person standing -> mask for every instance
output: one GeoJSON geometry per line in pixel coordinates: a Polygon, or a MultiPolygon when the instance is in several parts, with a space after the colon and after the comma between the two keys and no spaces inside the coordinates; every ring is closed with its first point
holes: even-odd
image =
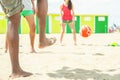
{"type": "MultiPolygon", "coordinates": [[[[30,29],[30,39],[31,49],[31,53],[32,53],[36,52],[34,48],[35,32],[35,23],[34,19],[35,9],[34,0],[22,0],[23,6],[24,4],[24,9],[22,10],[21,15],[22,16],[26,19],[30,29]]],[[[7,38],[6,36],[5,49],[5,53],[6,53],[8,49],[8,45],[7,38]]]]}
{"type": "Polygon", "coordinates": [[[75,15],[74,14],[74,10],[73,5],[71,0],[64,0],[64,2],[60,7],[60,13],[61,19],[61,23],[60,23],[62,31],[61,32],[60,40],[60,44],[62,44],[63,38],[65,31],[65,27],[67,23],[68,23],[70,27],[73,34],[74,45],[77,45],[76,40],[76,32],[74,26],[74,19],[75,15]]]}
{"type": "MultiPolygon", "coordinates": [[[[19,37],[18,30],[20,23],[20,13],[22,10],[24,6],[23,7],[22,0],[0,0],[0,4],[8,19],[8,23],[7,38],[8,42],[7,40],[8,43],[11,62],[12,74],[11,72],[10,78],[14,79],[15,78],[22,77],[26,77],[32,75],[32,73],[24,71],[21,67],[19,61],[19,37]]],[[[46,38],[45,31],[46,23],[46,19],[48,8],[48,1],[46,0],[37,0],[37,14],[39,22],[40,29],[39,38],[39,48],[43,48],[47,46],[49,46],[55,43],[55,39],[51,38],[53,39],[49,38],[51,39],[46,38]]]]}
{"type": "Polygon", "coordinates": [[[9,50],[11,62],[12,70],[12,75],[11,73],[10,78],[15,79],[13,78],[22,77],[20,76],[25,77],[32,75],[32,73],[27,72],[21,69],[23,68],[20,67],[19,60],[19,46],[18,48],[19,42],[19,37],[18,30],[20,22],[20,12],[22,11],[23,7],[22,0],[0,0],[0,5],[1,3],[2,8],[6,15],[8,19],[8,27],[7,34],[7,38],[9,45],[9,50]]]}

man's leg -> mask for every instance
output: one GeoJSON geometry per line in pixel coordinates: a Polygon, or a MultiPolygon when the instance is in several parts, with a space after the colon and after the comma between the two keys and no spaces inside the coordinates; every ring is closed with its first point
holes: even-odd
{"type": "Polygon", "coordinates": [[[8,44],[7,35],[6,33],[5,45],[5,53],[7,53],[8,49],[8,44]]]}
{"type": "Polygon", "coordinates": [[[21,13],[16,13],[16,14],[8,18],[9,20],[9,24],[8,22],[9,25],[8,26],[7,37],[9,45],[9,49],[11,62],[12,68],[12,73],[10,77],[12,78],[21,77],[21,76],[24,77],[29,76],[32,74],[27,72],[26,72],[22,70],[19,64],[19,40],[18,29],[20,21],[20,15],[19,14],[21,13]]]}
{"type": "MultiPolygon", "coordinates": [[[[39,27],[39,32],[40,30],[39,36],[39,41],[40,43],[38,44],[43,43],[43,45],[46,37],[45,34],[46,23],[46,19],[48,8],[48,1],[46,0],[38,0],[37,3],[37,7],[38,11],[37,9],[38,13],[37,16],[38,14],[39,27]]],[[[40,46],[40,45],[39,44],[39,46],[40,46]]]]}
{"type": "Polygon", "coordinates": [[[10,57],[11,61],[12,73],[10,77],[11,78],[22,77],[20,76],[25,77],[32,75],[31,74],[31,73],[26,72],[22,70],[19,64],[19,40],[18,29],[20,22],[20,11],[23,9],[22,0],[11,0],[13,1],[7,0],[0,0],[0,3],[3,10],[8,18],[8,25],[7,34],[7,38],[9,49],[10,57]]]}
{"type": "Polygon", "coordinates": [[[39,37],[39,48],[43,48],[47,46],[52,45],[54,42],[55,44],[55,39],[52,38],[52,40],[48,39],[46,39],[45,31],[46,25],[46,19],[48,8],[48,1],[46,0],[37,0],[37,7],[38,11],[37,9],[38,12],[37,12],[39,24],[39,32],[40,30],[39,37]]]}

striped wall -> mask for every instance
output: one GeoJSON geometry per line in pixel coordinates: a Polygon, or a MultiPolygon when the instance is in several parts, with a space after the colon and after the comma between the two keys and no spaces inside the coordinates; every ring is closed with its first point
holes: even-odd
{"type": "MultiPolygon", "coordinates": [[[[79,33],[80,27],[86,25],[87,25],[92,29],[92,33],[107,33],[108,31],[108,15],[96,14],[97,15],[93,14],[92,15],[90,14],[83,14],[79,15],[79,14],[75,16],[75,28],[77,33],[79,33]]],[[[60,15],[58,14],[48,14],[46,18],[46,33],[60,33],[61,29],[60,22],[60,15]]],[[[19,34],[28,34],[29,32],[29,26],[26,20],[22,15],[21,17],[21,21],[19,29],[19,34]]],[[[5,17],[4,13],[0,13],[0,34],[2,34],[6,33],[7,27],[7,19],[5,17]]],[[[39,28],[38,19],[35,15],[36,32],[37,35],[39,32],[39,28]]],[[[68,24],[66,26],[66,33],[71,33],[71,30],[68,24]]]]}

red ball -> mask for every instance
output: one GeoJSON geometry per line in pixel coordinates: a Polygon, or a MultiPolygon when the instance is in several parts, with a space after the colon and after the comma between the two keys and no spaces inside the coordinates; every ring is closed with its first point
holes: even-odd
{"type": "Polygon", "coordinates": [[[82,37],[89,37],[91,34],[91,28],[88,26],[82,26],[81,29],[81,33],[82,37]]]}
{"type": "Polygon", "coordinates": [[[109,29],[109,33],[115,32],[114,31],[114,30],[110,28],[109,29]]]}

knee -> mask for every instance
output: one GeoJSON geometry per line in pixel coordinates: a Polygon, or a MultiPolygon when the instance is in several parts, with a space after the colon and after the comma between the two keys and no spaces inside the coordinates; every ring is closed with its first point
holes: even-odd
{"type": "Polygon", "coordinates": [[[63,30],[60,32],[64,34],[65,32],[65,30],[63,30]]]}
{"type": "Polygon", "coordinates": [[[72,33],[76,33],[76,32],[73,28],[72,33]]]}
{"type": "Polygon", "coordinates": [[[17,31],[16,32],[14,31],[10,31],[12,32],[8,31],[7,36],[7,38],[9,42],[13,42],[19,39],[18,35],[19,35],[17,31]]]}
{"type": "Polygon", "coordinates": [[[30,27],[30,31],[33,32],[35,32],[35,28],[36,30],[35,25],[34,25],[30,27]]]}
{"type": "Polygon", "coordinates": [[[34,33],[36,28],[34,26],[32,29],[34,33]]]}

